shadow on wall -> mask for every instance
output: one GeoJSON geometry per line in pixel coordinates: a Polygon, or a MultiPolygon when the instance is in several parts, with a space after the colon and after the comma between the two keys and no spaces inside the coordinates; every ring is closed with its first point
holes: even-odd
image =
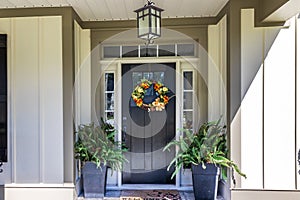
{"type": "Polygon", "coordinates": [[[4,200],[5,199],[4,196],[4,186],[0,186],[0,200],[4,200]]]}
{"type": "Polygon", "coordinates": [[[247,93],[250,87],[258,72],[264,63],[264,61],[272,47],[279,34],[282,27],[269,27],[261,28],[255,27],[254,22],[254,9],[243,9],[241,12],[241,50],[242,84],[241,86],[242,98],[243,99],[247,93]]]}

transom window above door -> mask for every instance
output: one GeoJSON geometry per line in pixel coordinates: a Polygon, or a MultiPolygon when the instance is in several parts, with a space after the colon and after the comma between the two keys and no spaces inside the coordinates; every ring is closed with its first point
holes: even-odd
{"type": "Polygon", "coordinates": [[[128,58],[149,57],[165,57],[170,56],[168,57],[177,56],[187,56],[192,57],[196,56],[197,48],[196,50],[196,45],[192,43],[182,43],[180,44],[171,44],[147,45],[149,46],[141,45],[103,45],[102,48],[101,58],[105,59],[120,58],[128,58]]]}

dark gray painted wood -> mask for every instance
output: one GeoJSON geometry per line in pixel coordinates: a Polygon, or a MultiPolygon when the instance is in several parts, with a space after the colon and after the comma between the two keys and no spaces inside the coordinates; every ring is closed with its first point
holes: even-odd
{"type": "Polygon", "coordinates": [[[175,112],[175,98],[172,98],[166,107],[166,110],[161,112],[149,112],[136,106],[130,102],[131,94],[135,86],[134,85],[132,79],[133,72],[165,72],[164,84],[174,93],[176,88],[175,77],[175,63],[171,63],[167,64],[144,64],[140,65],[134,64],[126,64],[122,65],[122,114],[123,123],[122,121],[123,138],[122,138],[129,150],[126,156],[129,161],[125,166],[123,174],[123,183],[126,184],[130,183],[133,184],[174,184],[176,179],[170,180],[172,170],[168,172],[166,169],[169,163],[174,156],[174,148],[171,152],[163,152],[162,150],[166,144],[175,138],[175,112]]]}

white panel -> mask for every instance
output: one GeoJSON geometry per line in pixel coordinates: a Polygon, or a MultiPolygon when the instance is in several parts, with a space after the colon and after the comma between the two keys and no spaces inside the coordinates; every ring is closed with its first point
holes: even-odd
{"type": "Polygon", "coordinates": [[[85,30],[81,29],[79,25],[75,22],[75,44],[76,48],[75,55],[76,76],[75,78],[76,82],[75,86],[76,106],[76,125],[90,123],[91,121],[91,71],[90,38],[90,30],[85,30]]]}
{"type": "MultiPolygon", "coordinates": [[[[231,130],[230,141],[231,147],[230,145],[231,155],[231,159],[240,166],[241,160],[241,110],[239,109],[234,117],[234,118],[231,123],[231,130]]],[[[236,187],[239,188],[241,187],[241,178],[239,175],[235,174],[236,180],[236,187]]]]}
{"type": "Polygon", "coordinates": [[[47,188],[46,189],[47,186],[37,188],[36,186],[34,187],[29,187],[27,188],[23,186],[25,188],[19,187],[17,187],[5,188],[5,200],[42,200],[40,199],[47,200],[73,200],[74,198],[74,189],[71,187],[65,187],[67,188],[59,187],[55,187],[55,186],[51,188],[51,186],[47,188]]]}
{"type": "MultiPolygon", "coordinates": [[[[265,60],[265,102],[264,106],[265,110],[265,127],[264,131],[265,151],[265,188],[270,189],[295,189],[295,122],[295,31],[294,19],[292,19],[289,28],[282,29],[273,44],[265,60]]],[[[266,32],[266,44],[273,40],[275,29],[268,29],[266,32]]]]}
{"type": "Polygon", "coordinates": [[[75,79],[74,90],[73,92],[75,96],[75,105],[74,120],[76,129],[77,131],[77,128],[81,122],[80,121],[80,74],[79,76],[80,70],[80,31],[80,27],[76,21],[74,21],[74,39],[75,51],[75,79]]]}
{"type": "Polygon", "coordinates": [[[227,28],[227,16],[224,16],[220,22],[219,21],[220,31],[220,72],[221,76],[220,85],[220,112],[224,117],[224,121],[226,121],[226,109],[227,105],[226,92],[226,83],[227,77],[226,79],[227,73],[227,28]]]}
{"type": "Polygon", "coordinates": [[[257,190],[259,191],[251,190],[243,190],[241,191],[237,190],[233,190],[231,193],[231,199],[234,200],[298,200],[300,199],[300,195],[299,191],[271,191],[257,190]]]}
{"type": "MultiPolygon", "coordinates": [[[[300,69],[299,71],[300,67],[300,19],[297,18],[297,42],[296,46],[297,50],[297,87],[297,108],[296,112],[297,114],[296,119],[298,120],[296,121],[297,127],[297,135],[296,133],[297,139],[297,145],[296,152],[300,151],[300,69]]],[[[300,163],[298,163],[297,167],[298,165],[297,171],[299,172],[297,175],[297,189],[300,189],[300,163]]],[[[298,155],[296,155],[297,160],[298,159],[298,155]]]]}
{"type": "Polygon", "coordinates": [[[40,134],[41,140],[40,147],[42,163],[41,167],[42,173],[42,178],[41,182],[46,183],[63,183],[63,112],[62,70],[62,26],[61,17],[44,17],[39,20],[39,45],[40,81],[40,134]]]}
{"type": "Polygon", "coordinates": [[[13,38],[14,42],[13,51],[13,67],[14,75],[13,73],[14,85],[14,113],[15,139],[16,143],[14,144],[15,152],[14,154],[15,158],[15,181],[19,183],[28,182],[35,183],[39,182],[40,175],[39,148],[39,88],[39,80],[38,76],[39,74],[38,59],[39,55],[38,48],[38,18],[17,18],[13,20],[14,29],[13,38]]]}
{"type": "Polygon", "coordinates": [[[91,109],[92,111],[91,104],[91,96],[92,98],[91,91],[91,50],[90,43],[91,45],[90,38],[90,30],[84,30],[80,29],[81,33],[80,42],[81,45],[80,50],[80,64],[81,62],[80,69],[81,89],[81,101],[80,99],[81,105],[81,112],[80,110],[81,116],[81,123],[90,123],[91,121],[91,109]]]}
{"type": "Polygon", "coordinates": [[[216,25],[210,25],[208,28],[208,52],[209,56],[208,65],[208,95],[209,93],[208,100],[208,121],[219,119],[221,115],[225,122],[226,110],[226,92],[225,83],[223,77],[226,81],[226,20],[226,16],[216,25]]]}
{"type": "Polygon", "coordinates": [[[258,72],[242,102],[241,109],[241,168],[243,172],[247,174],[247,179],[242,178],[242,189],[263,189],[263,144],[262,140],[263,136],[262,131],[263,116],[262,111],[263,111],[262,100],[262,92],[263,84],[262,67],[259,72],[258,72]]]}
{"type": "Polygon", "coordinates": [[[208,120],[210,121],[218,119],[220,116],[220,88],[221,75],[219,74],[220,60],[220,40],[219,36],[220,26],[218,25],[212,25],[208,27],[208,52],[209,56],[208,65],[208,120]]]}
{"type": "Polygon", "coordinates": [[[263,129],[263,99],[262,95],[263,83],[263,72],[262,68],[263,58],[263,29],[259,28],[254,28],[254,9],[249,10],[242,10],[241,17],[241,82],[242,90],[241,119],[241,167],[243,171],[247,175],[247,179],[242,178],[242,188],[253,189],[263,189],[263,129]]]}

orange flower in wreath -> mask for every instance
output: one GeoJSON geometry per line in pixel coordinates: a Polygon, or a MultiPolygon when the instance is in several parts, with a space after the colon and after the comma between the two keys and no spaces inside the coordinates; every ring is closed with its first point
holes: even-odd
{"type": "Polygon", "coordinates": [[[144,82],[142,83],[141,84],[141,88],[142,86],[145,90],[149,88],[150,86],[148,83],[144,82]]]}
{"type": "Polygon", "coordinates": [[[167,104],[169,100],[169,97],[168,96],[164,96],[163,98],[164,102],[164,104],[167,104]]]}
{"type": "Polygon", "coordinates": [[[136,101],[136,105],[139,107],[141,107],[143,104],[143,100],[141,99],[137,99],[136,101]]]}
{"type": "Polygon", "coordinates": [[[155,83],[154,86],[155,91],[158,91],[160,89],[161,85],[159,83],[155,83]]]}

